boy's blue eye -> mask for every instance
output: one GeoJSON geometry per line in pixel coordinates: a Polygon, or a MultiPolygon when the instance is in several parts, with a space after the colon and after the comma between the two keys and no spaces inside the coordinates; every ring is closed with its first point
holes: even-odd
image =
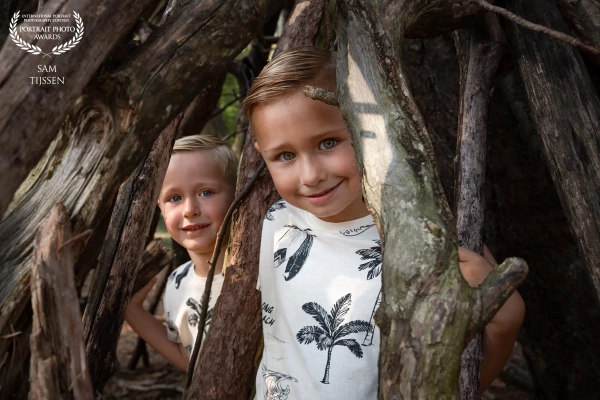
{"type": "Polygon", "coordinates": [[[172,196],[167,200],[171,202],[176,202],[174,203],[181,201],[182,197],[178,195],[174,195],[172,196]]]}
{"type": "Polygon", "coordinates": [[[201,197],[208,197],[212,195],[214,193],[210,190],[203,190],[200,194],[201,197]]]}
{"type": "Polygon", "coordinates": [[[280,160],[285,162],[293,160],[295,158],[295,154],[290,152],[284,152],[280,154],[279,157],[280,160]]]}
{"type": "Polygon", "coordinates": [[[324,139],[319,145],[319,150],[328,150],[333,148],[338,142],[338,140],[334,139],[324,139]]]}

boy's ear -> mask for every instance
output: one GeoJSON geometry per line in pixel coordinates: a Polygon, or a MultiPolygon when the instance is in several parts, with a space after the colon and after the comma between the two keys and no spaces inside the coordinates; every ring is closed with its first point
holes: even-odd
{"type": "Polygon", "coordinates": [[[260,147],[258,143],[259,142],[254,142],[254,146],[257,151],[262,155],[262,153],[260,149],[260,147]]]}

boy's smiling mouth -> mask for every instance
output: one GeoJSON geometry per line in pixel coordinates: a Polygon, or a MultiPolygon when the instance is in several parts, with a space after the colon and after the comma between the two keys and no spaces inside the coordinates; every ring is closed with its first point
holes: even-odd
{"type": "Polygon", "coordinates": [[[324,191],[319,192],[319,193],[308,195],[305,196],[311,203],[316,204],[322,203],[327,201],[332,198],[335,193],[342,182],[340,182],[333,187],[324,191]]]}
{"type": "Polygon", "coordinates": [[[190,232],[197,231],[206,227],[210,225],[211,224],[189,224],[191,225],[187,225],[182,228],[183,231],[190,232]]]}

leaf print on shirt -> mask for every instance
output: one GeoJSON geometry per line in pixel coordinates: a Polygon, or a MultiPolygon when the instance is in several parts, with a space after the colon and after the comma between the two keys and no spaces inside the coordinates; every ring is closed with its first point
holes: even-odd
{"type": "Polygon", "coordinates": [[[175,279],[175,283],[174,285],[176,289],[179,289],[182,279],[186,277],[187,276],[190,269],[193,264],[192,262],[189,262],[187,266],[178,274],[177,275],[177,270],[173,271],[170,275],[168,279],[169,283],[170,282],[174,279],[175,279]]]}
{"type": "MultiPolygon", "coordinates": [[[[381,273],[382,260],[381,241],[379,240],[375,240],[376,246],[367,249],[363,249],[356,251],[356,254],[360,255],[363,261],[370,260],[365,263],[360,264],[358,268],[360,272],[368,268],[367,280],[370,280],[380,275],[381,273]]],[[[373,323],[375,313],[381,301],[381,288],[375,302],[369,322],[369,323],[373,323]]],[[[365,338],[362,344],[366,346],[372,345],[374,333],[374,329],[365,335],[365,338]]]]}
{"type": "Polygon", "coordinates": [[[288,384],[285,388],[281,385],[284,381],[289,380],[297,383],[298,381],[291,376],[278,372],[267,369],[263,364],[262,371],[262,375],[265,382],[266,390],[264,394],[264,400],[286,400],[291,390],[288,384]]]}
{"type": "MultiPolygon", "coordinates": [[[[200,318],[202,299],[198,302],[194,299],[190,297],[186,302],[186,305],[191,308],[194,312],[191,313],[188,317],[188,322],[190,326],[195,327],[198,325],[200,318]]],[[[211,323],[213,310],[212,308],[208,308],[207,313],[206,320],[204,330],[205,335],[207,334],[209,325],[211,323]]]]}
{"type": "Polygon", "coordinates": [[[310,233],[311,228],[301,229],[294,225],[285,225],[288,229],[281,238],[277,241],[276,246],[280,248],[274,252],[274,264],[275,268],[287,262],[283,276],[286,281],[290,280],[298,274],[305,263],[311,249],[315,235],[310,233]],[[288,259],[286,255],[293,253],[288,259]]]}
{"type": "Polygon", "coordinates": [[[340,339],[343,337],[353,333],[366,332],[372,331],[373,327],[369,322],[360,320],[351,321],[345,324],[341,325],[344,320],[344,316],[348,313],[351,303],[351,293],[340,298],[333,307],[329,315],[320,304],[313,302],[307,303],[302,306],[303,310],[310,315],[318,322],[319,326],[305,326],[298,331],[296,338],[300,344],[309,344],[314,341],[319,351],[327,350],[327,359],[324,376],[320,383],[329,384],[329,379],[332,351],[334,347],[339,345],[347,347],[357,358],[362,358],[363,352],[359,343],[353,339],[340,339]]]}
{"type": "Polygon", "coordinates": [[[282,199],[271,205],[266,214],[265,219],[272,221],[274,220],[272,213],[279,210],[286,208],[285,204],[283,199],[282,199]]]}

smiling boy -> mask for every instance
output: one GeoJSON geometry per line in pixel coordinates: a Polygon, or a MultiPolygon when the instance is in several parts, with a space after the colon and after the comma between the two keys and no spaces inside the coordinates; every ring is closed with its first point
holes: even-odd
{"type": "MultiPolygon", "coordinates": [[[[234,198],[237,166],[237,157],[228,144],[214,137],[196,135],[182,138],[176,141],[159,196],[158,203],[168,231],[172,238],[188,251],[191,260],[180,266],[169,276],[164,297],[164,308],[167,321],[167,329],[151,314],[142,307],[143,302],[156,280],[154,279],[133,295],[127,308],[125,318],[134,331],[161,354],[179,368],[186,371],[197,333],[201,303],[210,261],[214,250],[217,235],[226,213],[234,198]]],[[[222,288],[223,278],[221,273],[225,251],[225,240],[216,266],[211,290],[206,329],[210,323],[210,315],[222,288]]]]}
{"type": "MultiPolygon", "coordinates": [[[[379,349],[379,331],[372,319],[381,299],[381,244],[375,224],[363,201],[360,181],[350,137],[339,108],[305,97],[303,86],[310,85],[335,91],[335,65],[329,52],[312,47],[298,47],[282,53],[268,64],[254,82],[243,105],[256,136],[256,148],[264,158],[277,190],[283,199],[270,207],[263,224],[258,285],[262,295],[264,348],[260,368],[256,378],[257,393],[267,399],[373,399],[377,397],[377,365],[379,349]]],[[[500,371],[510,354],[524,314],[524,303],[516,292],[486,327],[483,342],[482,388],[486,387],[500,371]]],[[[480,283],[493,267],[483,257],[459,248],[460,267],[466,280],[473,286],[480,283]]]]}

